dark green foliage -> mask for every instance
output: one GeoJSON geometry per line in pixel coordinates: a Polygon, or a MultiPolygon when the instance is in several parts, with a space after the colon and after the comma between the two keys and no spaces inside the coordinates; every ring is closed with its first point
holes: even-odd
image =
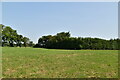
{"type": "Polygon", "coordinates": [[[101,50],[99,49],[104,50],[108,49],[111,50],[116,50],[120,49],[118,46],[118,41],[119,43],[120,39],[112,39],[108,40],[97,38],[93,38],[87,37],[89,38],[85,38],[77,37],[79,38],[74,37],[70,37],[70,33],[68,32],[60,32],[62,33],[57,33],[57,35],[51,36],[53,35],[43,36],[40,38],[39,38],[38,42],[34,47],[48,48],[53,49],[76,49],[74,50],[79,49],[86,49],[101,50]]]}
{"type": "Polygon", "coordinates": [[[33,47],[35,44],[34,45],[33,41],[29,41],[28,45],[29,47],[33,47]]]}
{"type": "Polygon", "coordinates": [[[1,35],[0,36],[1,40],[2,38],[2,46],[8,46],[12,47],[17,46],[22,47],[22,46],[26,47],[30,47],[34,46],[35,47],[54,49],[75,49],[73,50],[82,49],[86,49],[101,50],[99,49],[105,50],[107,49],[112,50],[116,50],[120,49],[120,44],[117,43],[120,43],[120,39],[112,39],[108,40],[97,38],[89,38],[91,37],[86,38],[78,37],[79,38],[75,37],[70,37],[70,32],[65,32],[57,33],[57,34],[53,36],[51,35],[43,36],[40,38],[39,39],[37,44],[35,46],[34,43],[28,38],[18,34],[17,31],[12,29],[11,27],[2,25],[1,23],[0,25],[0,32],[3,34],[1,35]]]}
{"type": "Polygon", "coordinates": [[[2,46],[8,46],[13,47],[17,46],[22,47],[22,46],[26,47],[29,46],[30,43],[30,46],[33,46],[33,43],[30,42],[29,39],[30,38],[24,37],[23,36],[18,34],[17,31],[12,29],[11,27],[2,25],[1,23],[0,26],[0,27],[2,35],[0,36],[2,39],[2,46]]]}

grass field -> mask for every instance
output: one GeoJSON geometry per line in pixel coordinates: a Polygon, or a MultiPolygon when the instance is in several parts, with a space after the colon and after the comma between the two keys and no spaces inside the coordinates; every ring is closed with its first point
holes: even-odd
{"type": "Polygon", "coordinates": [[[4,47],[3,49],[2,47],[3,66],[2,64],[3,70],[3,77],[6,78],[24,78],[22,77],[29,78],[89,78],[93,77],[108,78],[117,78],[118,76],[118,51],[116,50],[60,50],[50,49],[32,48],[14,48],[4,47]]]}

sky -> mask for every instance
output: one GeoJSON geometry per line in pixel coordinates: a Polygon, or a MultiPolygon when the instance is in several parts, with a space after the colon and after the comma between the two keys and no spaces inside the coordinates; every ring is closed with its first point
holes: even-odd
{"type": "Polygon", "coordinates": [[[116,2],[3,2],[2,5],[2,24],[7,25],[5,26],[10,26],[14,29],[17,30],[18,33],[23,35],[29,38],[35,43],[37,43],[38,39],[42,36],[49,35],[54,35],[59,32],[65,32],[70,31],[72,37],[94,37],[106,39],[117,38],[118,36],[118,3],[116,2]]]}

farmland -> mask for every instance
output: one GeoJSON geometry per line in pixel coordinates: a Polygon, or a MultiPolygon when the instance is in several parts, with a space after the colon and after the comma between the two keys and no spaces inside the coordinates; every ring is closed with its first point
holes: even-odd
{"type": "Polygon", "coordinates": [[[108,78],[117,78],[118,76],[118,51],[116,50],[69,50],[51,49],[35,48],[31,48],[7,47],[3,47],[2,50],[2,57],[3,77],[6,78],[89,78],[93,77],[108,78]]]}

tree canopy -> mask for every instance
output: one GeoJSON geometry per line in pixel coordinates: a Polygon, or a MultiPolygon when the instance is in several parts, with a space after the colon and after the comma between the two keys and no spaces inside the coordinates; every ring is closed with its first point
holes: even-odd
{"type": "Polygon", "coordinates": [[[107,40],[98,38],[94,38],[86,37],[88,38],[76,37],[72,37],[70,36],[70,32],[62,32],[60,33],[56,33],[58,34],[51,36],[53,35],[41,36],[43,37],[39,38],[38,43],[33,47],[47,48],[52,49],[50,48],[55,49],[75,49],[73,50],[80,49],[96,49],[94,50],[99,49],[99,50],[102,49],[107,49],[114,50],[112,49],[117,50],[119,49],[118,45],[119,46],[118,42],[120,42],[120,39],[113,39],[107,40]]]}
{"type": "Polygon", "coordinates": [[[29,38],[24,36],[17,33],[17,30],[12,29],[10,26],[5,26],[2,24],[0,24],[0,33],[2,33],[2,35],[0,35],[0,38],[3,40],[0,40],[2,44],[2,46],[8,46],[13,47],[17,46],[22,47],[22,46],[27,47],[29,46],[32,47],[34,46],[35,47],[42,48],[57,49],[74,49],[72,50],[81,49],[91,49],[98,50],[103,49],[101,50],[107,49],[112,50],[116,50],[120,49],[120,39],[118,39],[120,38],[107,40],[98,38],[85,37],[87,38],[79,37],[71,37],[71,36],[70,32],[62,32],[58,33],[55,35],[49,35],[43,36],[38,39],[38,42],[35,46],[34,44],[32,40],[31,42],[29,38]]]}
{"type": "MultiPolygon", "coordinates": [[[[30,39],[26,37],[22,36],[24,35],[20,35],[16,32],[18,31],[13,29],[9,26],[5,26],[2,24],[0,24],[0,27],[2,35],[1,34],[2,42],[2,46],[8,46],[12,47],[17,46],[22,47],[23,46],[27,47],[29,45],[29,41],[31,43],[30,39]]],[[[32,41],[32,43],[33,43],[33,42],[32,41]]],[[[32,44],[32,46],[33,46],[33,45],[32,44]]]]}

